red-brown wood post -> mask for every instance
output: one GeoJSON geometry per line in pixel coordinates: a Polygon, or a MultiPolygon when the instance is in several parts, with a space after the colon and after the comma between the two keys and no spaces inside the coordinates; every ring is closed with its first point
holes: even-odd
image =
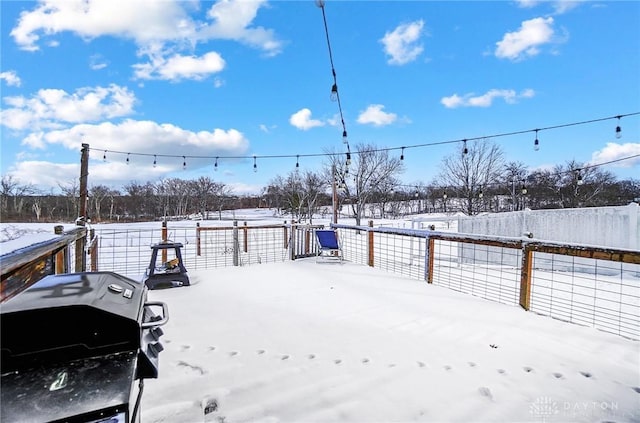
{"type": "Polygon", "coordinates": [[[247,253],[248,251],[248,228],[247,223],[245,220],[243,229],[244,239],[244,252],[247,253]]]}
{"type": "Polygon", "coordinates": [[[427,241],[428,244],[427,249],[427,269],[428,267],[427,276],[427,283],[433,283],[434,256],[435,250],[434,252],[435,240],[430,236],[427,241]]]}
{"type": "Polygon", "coordinates": [[[305,229],[305,246],[304,248],[305,254],[309,254],[310,244],[310,236],[311,230],[312,229],[309,228],[305,229]]]}
{"type": "MultiPolygon", "coordinates": [[[[168,222],[164,221],[162,223],[161,240],[162,244],[167,242],[168,232],[167,227],[167,223],[168,222]]],[[[161,250],[161,255],[162,263],[166,263],[167,261],[167,252],[166,248],[161,250]]]]}
{"type": "Polygon", "coordinates": [[[197,256],[201,256],[201,231],[200,224],[201,223],[197,222],[196,227],[196,247],[197,251],[196,252],[197,256]]]}
{"type": "Polygon", "coordinates": [[[99,269],[98,268],[98,258],[99,254],[98,243],[96,242],[97,243],[92,243],[92,248],[90,249],[90,253],[91,271],[96,273],[99,269]]]}
{"type": "MultiPolygon", "coordinates": [[[[370,229],[368,232],[368,264],[370,267],[374,267],[374,234],[373,230],[370,229]]],[[[370,220],[368,223],[369,228],[373,228],[373,220],[370,220]]]]}
{"type": "Polygon", "coordinates": [[[64,252],[67,250],[63,248],[55,254],[55,274],[58,274],[65,273],[65,256],[64,252]]]}
{"type": "Polygon", "coordinates": [[[520,289],[520,305],[526,310],[530,310],[531,289],[533,254],[533,249],[528,245],[524,245],[522,256],[521,278],[520,289]]]}
{"type": "Polygon", "coordinates": [[[285,219],[283,228],[284,232],[284,249],[287,249],[288,247],[288,233],[287,222],[285,219]]]}

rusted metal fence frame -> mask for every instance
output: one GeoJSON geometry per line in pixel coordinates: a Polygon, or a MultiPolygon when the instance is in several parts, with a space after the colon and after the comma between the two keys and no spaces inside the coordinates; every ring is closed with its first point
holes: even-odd
{"type": "Polygon", "coordinates": [[[5,301],[33,284],[43,277],[51,274],[55,274],[86,271],[87,265],[85,250],[87,243],[87,227],[77,227],[69,231],[62,233],[58,237],[19,249],[0,256],[1,279],[0,284],[0,302],[5,301]]]}
{"type": "MultiPolygon", "coordinates": [[[[423,273],[418,278],[434,284],[434,276],[441,265],[436,258],[439,243],[455,243],[461,246],[478,245],[484,247],[511,250],[518,254],[509,257],[520,257],[517,269],[507,274],[518,276],[517,293],[517,303],[524,309],[581,324],[591,325],[600,329],[634,339],[640,339],[640,279],[636,285],[625,284],[609,291],[608,297],[619,295],[616,300],[606,298],[603,293],[600,297],[596,291],[590,299],[595,304],[599,304],[598,314],[604,314],[603,322],[597,322],[598,316],[565,316],[555,312],[548,312],[540,307],[540,303],[546,301],[539,292],[536,297],[532,299],[532,287],[536,285],[536,278],[540,286],[545,271],[536,266],[536,256],[549,255],[575,258],[593,261],[604,261],[619,264],[621,273],[629,272],[640,277],[640,251],[618,249],[584,245],[567,245],[528,239],[453,233],[381,227],[373,228],[370,221],[369,226],[360,226],[336,224],[330,226],[339,230],[344,244],[345,258],[359,263],[382,268],[398,273],[406,274],[406,264],[393,266],[379,266],[376,257],[380,255],[377,250],[380,237],[390,237],[388,243],[396,248],[392,237],[400,237],[421,239],[420,248],[424,248],[424,264],[420,266],[423,273]],[[611,302],[609,309],[604,308],[607,301],[611,302]],[[618,323],[611,323],[617,319],[618,323]]],[[[571,299],[571,307],[579,301],[571,299]]]]}

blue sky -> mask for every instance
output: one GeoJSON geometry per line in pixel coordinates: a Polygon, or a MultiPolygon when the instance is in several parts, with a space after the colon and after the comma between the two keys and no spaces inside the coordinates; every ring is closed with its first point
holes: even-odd
{"type": "MultiPolygon", "coordinates": [[[[118,188],[131,181],[156,181],[166,177],[195,178],[204,174],[230,186],[239,194],[257,192],[275,176],[293,170],[298,156],[301,170],[319,170],[326,158],[304,156],[345,150],[337,103],[330,101],[332,76],[322,14],[314,1],[179,1],[47,0],[43,2],[1,1],[1,173],[48,192],[79,177],[79,153],[83,142],[91,146],[89,185],[104,184],[118,188]],[[252,171],[255,154],[258,172],[252,171]]],[[[617,119],[538,132],[540,151],[533,150],[536,129],[640,112],[640,2],[634,1],[338,1],[328,1],[325,10],[345,124],[351,149],[364,142],[391,149],[397,156],[405,145],[404,183],[430,182],[438,173],[442,159],[461,147],[461,143],[411,148],[415,146],[531,130],[520,135],[492,138],[503,149],[507,160],[522,162],[532,170],[575,160],[582,163],[600,163],[640,154],[640,115],[621,118],[622,138],[614,137],[617,119]]],[[[640,156],[603,167],[621,178],[640,178],[640,156]]]]}

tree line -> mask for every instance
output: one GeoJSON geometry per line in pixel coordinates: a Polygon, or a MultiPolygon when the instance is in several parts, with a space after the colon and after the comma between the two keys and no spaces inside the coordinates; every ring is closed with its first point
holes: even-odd
{"type": "MultiPolygon", "coordinates": [[[[273,209],[274,213],[290,215],[292,219],[312,223],[314,215],[327,213],[333,202],[333,186],[340,214],[355,218],[358,225],[364,217],[387,218],[416,213],[443,212],[461,212],[470,215],[486,212],[516,211],[526,208],[536,209],[567,208],[623,205],[640,200],[640,179],[618,180],[611,172],[571,160],[552,168],[529,171],[523,163],[506,161],[500,147],[490,140],[471,143],[443,158],[437,176],[427,183],[420,181],[405,185],[399,179],[404,170],[403,156],[391,155],[388,150],[364,143],[358,144],[352,152],[327,151],[327,161],[319,171],[294,171],[274,177],[257,195],[239,196],[227,185],[205,176],[192,180],[169,178],[154,182],[130,182],[120,190],[101,185],[90,186],[87,217],[96,222],[132,221],[188,218],[221,219],[223,210],[263,207],[273,209]]],[[[0,185],[0,220],[5,221],[73,221],[79,216],[79,182],[73,181],[59,184],[60,194],[43,194],[31,185],[22,184],[10,175],[3,175],[0,185]]]]}

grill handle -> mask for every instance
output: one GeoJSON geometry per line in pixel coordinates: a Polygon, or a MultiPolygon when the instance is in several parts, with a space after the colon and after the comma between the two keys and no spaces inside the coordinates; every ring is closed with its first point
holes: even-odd
{"type": "Polygon", "coordinates": [[[149,321],[141,323],[141,329],[147,329],[156,327],[161,326],[167,323],[169,319],[168,308],[167,304],[163,302],[154,301],[152,302],[146,302],[143,307],[152,307],[156,306],[162,308],[162,315],[156,316],[157,320],[149,321]]]}

